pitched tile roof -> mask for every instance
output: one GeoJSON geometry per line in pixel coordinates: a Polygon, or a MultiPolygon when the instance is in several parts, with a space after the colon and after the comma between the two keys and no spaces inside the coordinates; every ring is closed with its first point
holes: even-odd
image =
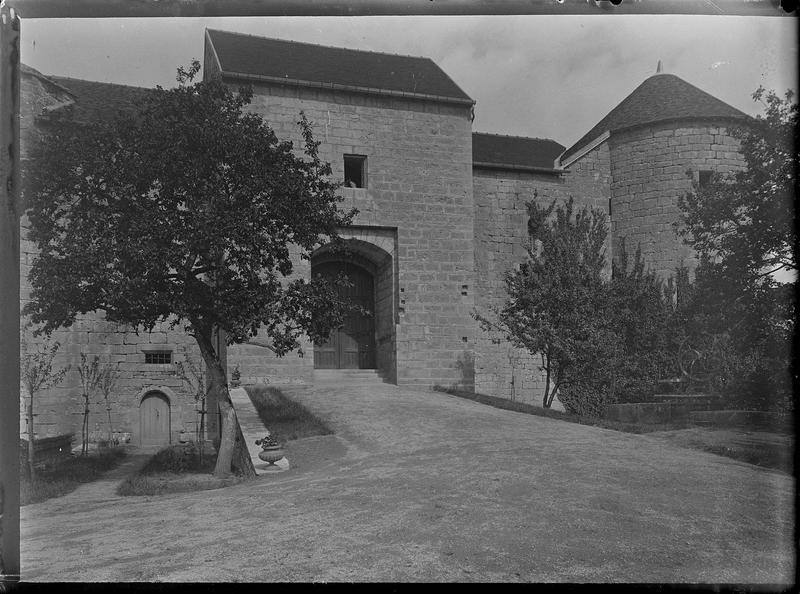
{"type": "Polygon", "coordinates": [[[279,79],[295,84],[299,81],[329,88],[343,87],[398,95],[402,94],[435,97],[471,104],[472,100],[429,58],[415,57],[331,47],[208,29],[207,34],[219,61],[223,75],[242,75],[256,78],[279,79]]]}
{"type": "Polygon", "coordinates": [[[742,119],[749,118],[746,114],[676,76],[671,74],[660,73],[649,77],[586,134],[566,151],[560,158],[561,163],[593,140],[607,131],[612,133],[622,129],[672,120],[687,119],[742,119]]]}
{"type": "Polygon", "coordinates": [[[534,169],[553,170],[555,159],[563,152],[565,147],[558,142],[548,139],[533,138],[499,135],[483,133],[473,133],[473,165],[478,166],[513,169],[534,169]]]}
{"type": "Polygon", "coordinates": [[[113,119],[120,111],[135,109],[150,89],[124,85],[91,81],[57,76],[48,76],[47,78],[68,90],[75,98],[75,104],[71,107],[73,120],[80,122],[92,122],[113,119]]]}

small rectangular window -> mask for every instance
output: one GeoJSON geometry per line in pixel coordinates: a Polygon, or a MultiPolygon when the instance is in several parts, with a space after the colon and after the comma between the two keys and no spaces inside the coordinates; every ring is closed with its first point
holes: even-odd
{"type": "Polygon", "coordinates": [[[366,188],[366,156],[360,155],[344,155],[344,167],[345,187],[358,188],[366,188]]]}
{"type": "Polygon", "coordinates": [[[145,353],[145,364],[172,364],[172,351],[150,351],[145,353]]]}
{"type": "Polygon", "coordinates": [[[701,188],[705,188],[711,183],[712,177],[713,172],[709,170],[701,170],[698,174],[698,186],[701,188]]]}

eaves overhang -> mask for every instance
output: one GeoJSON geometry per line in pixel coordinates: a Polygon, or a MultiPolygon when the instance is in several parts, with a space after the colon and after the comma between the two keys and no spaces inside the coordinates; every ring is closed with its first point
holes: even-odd
{"type": "Polygon", "coordinates": [[[472,99],[464,99],[460,98],[385,89],[356,86],[297,79],[227,71],[222,71],[222,77],[259,82],[334,91],[341,91],[374,95],[413,100],[444,103],[470,107],[475,105],[476,101],[472,99]]]}
{"type": "Polygon", "coordinates": [[[555,175],[559,175],[565,173],[564,169],[554,168],[549,168],[512,164],[508,164],[489,162],[473,162],[472,167],[474,168],[500,170],[505,170],[555,175]]]}

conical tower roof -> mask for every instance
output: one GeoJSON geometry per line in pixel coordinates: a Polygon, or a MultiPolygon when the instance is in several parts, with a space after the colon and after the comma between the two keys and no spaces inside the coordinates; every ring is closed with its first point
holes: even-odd
{"type": "Polygon", "coordinates": [[[668,121],[691,119],[748,119],[746,114],[676,76],[672,74],[658,73],[649,77],[631,93],[585,135],[562,154],[558,161],[563,163],[585,146],[606,132],[613,133],[624,129],[668,121]]]}

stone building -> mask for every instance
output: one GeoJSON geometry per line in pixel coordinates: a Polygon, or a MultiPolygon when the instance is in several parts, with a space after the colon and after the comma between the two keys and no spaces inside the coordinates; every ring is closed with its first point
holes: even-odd
{"type": "MultiPolygon", "coordinates": [[[[472,132],[473,101],[431,59],[344,49],[210,30],[205,34],[204,77],[220,77],[235,88],[247,82],[255,90],[250,109],[261,115],[281,138],[302,141],[297,123],[301,110],[313,124],[321,155],[343,183],[344,206],[360,210],[352,227],[341,231],[352,249],[347,257],[319,247],[308,263],[297,258],[296,275],[347,273],[354,282],[352,297],[374,312],[372,318],[352,318],[323,345],[303,344],[306,357],[276,357],[257,341],[228,348],[228,367],[238,366],[244,383],[313,383],[317,369],[374,369],[387,382],[425,388],[439,383],[532,403],[539,402],[542,380],[537,360],[508,344],[500,332],[483,332],[469,314],[476,310],[485,315],[504,301],[504,274],[524,259],[527,236],[526,202],[535,198],[543,203],[574,197],[576,203],[606,210],[612,222],[607,253],[618,251],[624,237],[630,250],[640,244],[647,263],[665,276],[682,263],[691,264],[691,255],[676,237],[672,225],[677,218],[676,198],[713,171],[729,171],[743,165],[729,128],[747,116],[672,74],[655,74],[639,86],[571,148],[549,139],[525,138],[472,132]]],[[[177,360],[200,366],[199,354],[188,336],[162,328],[139,334],[90,315],[55,336],[62,342],[62,361],[75,364],[81,351],[118,365],[121,375],[112,405],[114,429],[131,434],[134,443],[177,441],[182,431],[193,436],[199,416],[191,387],[175,373],[177,360]]],[[[23,69],[22,141],[30,146],[46,131],[49,113],[66,109],[76,120],[93,121],[134,105],[145,89],[42,75],[31,69],[23,69]]],[[[37,404],[37,435],[52,435],[75,430],[80,425],[77,374],[70,373],[68,381],[41,396],[37,404]]],[[[30,292],[25,277],[36,251],[26,239],[23,220],[21,254],[22,304],[30,292]]],[[[92,413],[101,431],[104,409],[92,413]]]]}

